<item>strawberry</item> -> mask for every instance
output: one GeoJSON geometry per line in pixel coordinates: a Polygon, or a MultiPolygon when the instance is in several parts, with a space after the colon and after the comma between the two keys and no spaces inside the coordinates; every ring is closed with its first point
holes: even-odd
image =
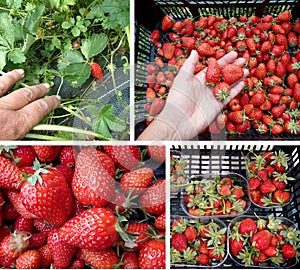
{"type": "Polygon", "coordinates": [[[13,226],[14,232],[15,230],[20,231],[25,231],[31,233],[33,232],[34,228],[33,224],[33,220],[31,219],[24,218],[24,217],[20,215],[15,221],[13,226]]]}
{"type": "Polygon", "coordinates": [[[231,190],[230,185],[226,184],[222,184],[218,186],[218,194],[220,194],[222,196],[227,196],[231,194],[231,190]]]}
{"type": "Polygon", "coordinates": [[[287,191],[281,190],[283,189],[279,189],[274,192],[273,197],[275,201],[276,202],[282,205],[288,203],[290,201],[290,197],[291,197],[289,192],[287,191]]]}
{"type": "Polygon", "coordinates": [[[32,147],[36,153],[37,156],[39,160],[40,161],[44,163],[49,163],[53,161],[58,155],[62,147],[62,146],[43,145],[34,145],[32,147]]]}
{"type": "Polygon", "coordinates": [[[161,145],[149,145],[145,148],[147,148],[147,152],[151,159],[155,160],[161,163],[165,162],[165,150],[166,152],[165,146],[161,145]]]}
{"type": "Polygon", "coordinates": [[[163,52],[163,56],[167,59],[169,60],[173,57],[175,50],[175,46],[171,43],[167,42],[165,43],[164,43],[162,48],[163,52]]]}
{"type": "Polygon", "coordinates": [[[68,184],[68,185],[72,185],[71,184],[73,177],[74,172],[73,171],[71,167],[65,165],[59,164],[55,166],[55,170],[56,169],[62,173],[66,180],[68,184]]]}
{"type": "Polygon", "coordinates": [[[216,58],[211,57],[209,60],[207,69],[206,74],[206,81],[209,85],[213,85],[217,83],[220,80],[221,70],[217,60],[216,59],[216,58]]]}
{"type": "Polygon", "coordinates": [[[244,121],[244,116],[242,111],[232,111],[234,112],[229,112],[228,115],[228,119],[236,124],[242,124],[244,121]]]}
{"type": "Polygon", "coordinates": [[[267,180],[263,182],[260,186],[260,191],[265,194],[271,193],[275,191],[276,189],[275,185],[269,180],[267,180]]]}
{"type": "Polygon", "coordinates": [[[229,84],[225,82],[221,81],[222,82],[218,82],[213,89],[213,94],[216,98],[217,99],[222,102],[226,102],[228,99],[230,95],[231,88],[229,84]]]}
{"type": "Polygon", "coordinates": [[[264,250],[263,251],[264,254],[269,257],[274,257],[278,256],[278,252],[279,253],[276,247],[271,245],[264,250]]]}
{"type": "Polygon", "coordinates": [[[193,37],[189,37],[183,36],[182,39],[182,46],[188,49],[188,51],[190,51],[194,49],[195,49],[196,41],[197,40],[193,37]]]}
{"type": "Polygon", "coordinates": [[[20,199],[25,208],[33,214],[55,226],[60,226],[68,220],[71,214],[72,208],[72,193],[63,175],[58,171],[56,169],[50,168],[45,169],[41,168],[39,163],[35,163],[35,170],[34,175],[30,176],[26,182],[21,186],[20,199]]]}
{"type": "Polygon", "coordinates": [[[173,28],[174,24],[174,19],[169,15],[165,15],[162,20],[162,24],[161,27],[163,31],[169,30],[169,29],[173,28]]]}
{"type": "Polygon", "coordinates": [[[76,259],[75,258],[69,268],[70,269],[83,269],[85,266],[85,261],[83,259],[77,258],[76,259]]]}
{"type": "Polygon", "coordinates": [[[156,97],[156,93],[152,88],[148,87],[146,90],[146,99],[148,102],[152,102],[152,100],[156,97]]]}
{"type": "Polygon", "coordinates": [[[143,167],[144,168],[139,168],[126,173],[121,177],[120,182],[120,188],[122,192],[126,195],[127,195],[131,188],[132,190],[133,188],[133,194],[136,195],[140,194],[145,191],[145,190],[149,185],[154,176],[153,171],[151,168],[143,167]]]}
{"type": "Polygon", "coordinates": [[[32,166],[34,161],[36,157],[36,153],[35,152],[31,146],[22,146],[22,145],[12,150],[12,151],[14,159],[19,167],[30,166],[32,166]]]}
{"type": "Polygon", "coordinates": [[[262,105],[266,101],[266,97],[263,91],[259,90],[251,97],[250,102],[250,104],[252,104],[256,107],[258,107],[262,105]]]}
{"type": "Polygon", "coordinates": [[[72,187],[73,193],[77,200],[84,205],[88,205],[101,206],[107,205],[114,192],[115,186],[115,181],[111,174],[104,165],[106,163],[105,159],[100,160],[98,156],[99,152],[101,152],[96,149],[86,147],[82,149],[82,151],[78,155],[76,162],[74,174],[72,181],[72,187]]]}
{"type": "Polygon", "coordinates": [[[30,233],[23,231],[15,231],[15,232],[8,235],[4,237],[0,244],[0,257],[5,257],[9,259],[17,258],[19,256],[28,248],[30,236],[31,236],[30,233]]]}
{"type": "Polygon", "coordinates": [[[63,241],[60,235],[60,229],[58,228],[54,228],[49,232],[48,236],[48,240],[47,242],[51,251],[53,262],[56,268],[60,268],[64,269],[69,268],[72,258],[76,251],[76,247],[73,246],[63,241]]]}
{"type": "Polygon", "coordinates": [[[196,262],[200,265],[210,265],[212,260],[211,259],[209,255],[205,254],[198,254],[195,258],[196,262]]]}
{"type": "Polygon", "coordinates": [[[29,249],[37,249],[44,245],[47,241],[47,235],[45,233],[41,232],[35,232],[31,234],[31,237],[29,243],[29,249]]]}
{"type": "Polygon", "coordinates": [[[164,99],[159,97],[155,97],[152,101],[149,111],[149,114],[152,116],[154,116],[160,113],[164,107],[165,105],[165,101],[164,99]]]}
{"type": "Polygon", "coordinates": [[[251,237],[250,241],[255,247],[256,248],[262,251],[268,248],[270,244],[271,238],[271,233],[267,230],[263,229],[263,230],[257,232],[251,237]]]}
{"type": "Polygon", "coordinates": [[[153,231],[154,229],[155,228],[151,225],[144,223],[131,223],[128,225],[127,232],[138,236],[134,236],[133,243],[125,243],[125,246],[128,247],[132,248],[134,251],[138,251],[142,249],[141,248],[151,240],[151,236],[150,231],[153,231]]]}
{"type": "Polygon", "coordinates": [[[280,22],[284,22],[292,20],[291,19],[291,15],[290,11],[286,10],[287,11],[284,11],[278,14],[277,18],[280,22]]]}
{"type": "Polygon", "coordinates": [[[165,230],[166,228],[166,212],[163,213],[157,217],[154,224],[155,228],[156,228],[160,230],[165,230]]]}
{"type": "Polygon", "coordinates": [[[115,265],[117,265],[119,262],[118,256],[114,250],[110,248],[99,251],[94,251],[87,249],[82,249],[82,256],[85,262],[89,264],[95,269],[113,269],[115,265]]]}
{"type": "Polygon", "coordinates": [[[244,247],[243,241],[241,240],[239,240],[235,238],[233,239],[229,239],[229,245],[230,251],[234,256],[238,256],[240,252],[244,247]]]}
{"type": "Polygon", "coordinates": [[[160,38],[160,34],[159,30],[156,29],[152,31],[149,37],[151,43],[156,43],[154,42],[159,41],[160,38]]]}
{"type": "Polygon", "coordinates": [[[41,255],[38,250],[27,250],[19,256],[16,261],[16,268],[19,269],[36,269],[40,268],[41,260],[41,255]]]}
{"type": "Polygon", "coordinates": [[[91,74],[94,78],[98,79],[102,79],[104,77],[103,73],[102,68],[99,63],[93,62],[91,63],[90,64],[90,68],[91,74]]]}
{"type": "Polygon", "coordinates": [[[250,234],[250,233],[254,233],[256,231],[257,227],[256,223],[253,219],[249,218],[246,218],[241,221],[239,226],[238,229],[239,232],[244,235],[245,234],[251,235],[250,234]]]}
{"type": "Polygon", "coordinates": [[[204,43],[200,43],[196,48],[197,51],[200,56],[206,56],[210,57],[215,55],[215,51],[213,47],[208,43],[206,42],[202,42],[204,43]]]}
{"type": "Polygon", "coordinates": [[[69,220],[60,228],[59,234],[62,240],[73,246],[90,249],[97,251],[109,248],[115,241],[117,237],[116,225],[117,221],[112,211],[105,208],[90,208],[69,220]],[[86,224],[87,219],[89,222],[88,227],[86,224]]]}
{"type": "Polygon", "coordinates": [[[258,188],[260,186],[261,182],[261,180],[259,178],[255,177],[251,177],[248,181],[249,188],[250,190],[254,190],[258,188]]]}
{"type": "Polygon", "coordinates": [[[136,253],[134,252],[129,251],[125,251],[122,255],[122,259],[121,261],[122,265],[122,269],[138,269],[139,265],[138,263],[138,259],[136,253]]]}
{"type": "Polygon", "coordinates": [[[260,63],[255,70],[255,72],[254,72],[256,77],[259,79],[264,79],[266,77],[267,73],[266,67],[264,63],[260,63]]]}
{"type": "Polygon", "coordinates": [[[245,194],[242,187],[234,187],[231,192],[232,194],[236,196],[236,199],[238,199],[242,198],[245,194]]]}
{"type": "Polygon", "coordinates": [[[291,259],[295,257],[297,253],[294,246],[288,243],[284,243],[281,247],[283,257],[287,259],[291,259]]]}
{"type": "Polygon", "coordinates": [[[41,257],[40,267],[42,268],[46,268],[48,267],[52,264],[53,260],[50,248],[49,249],[49,244],[46,244],[38,249],[39,253],[40,253],[41,257]]]}
{"type": "Polygon", "coordinates": [[[155,215],[159,215],[165,212],[165,190],[166,182],[165,180],[161,180],[157,182],[149,186],[149,187],[140,197],[140,202],[143,208],[150,214],[155,215]]]}
{"type": "Polygon", "coordinates": [[[282,125],[278,124],[274,124],[271,128],[271,133],[274,135],[278,135],[282,134],[284,130],[282,125]]]}
{"type": "Polygon", "coordinates": [[[1,188],[12,189],[19,189],[21,183],[24,179],[21,172],[19,168],[8,159],[2,156],[0,156],[0,186],[1,188]]]}
{"type": "Polygon", "coordinates": [[[300,102],[300,83],[295,83],[293,91],[293,97],[296,102],[300,102]]]}
{"type": "Polygon", "coordinates": [[[165,258],[165,241],[163,240],[154,239],[149,242],[141,249],[138,260],[139,262],[139,268],[144,269],[165,269],[166,265],[165,258]]]}
{"type": "Polygon", "coordinates": [[[77,152],[73,146],[64,146],[61,150],[59,154],[59,160],[62,165],[65,165],[72,168],[75,166],[75,159],[78,153],[77,152]]]}
{"type": "Polygon", "coordinates": [[[196,228],[193,226],[188,226],[185,231],[184,234],[185,235],[188,242],[193,242],[197,237],[197,233],[198,235],[196,228]]]}

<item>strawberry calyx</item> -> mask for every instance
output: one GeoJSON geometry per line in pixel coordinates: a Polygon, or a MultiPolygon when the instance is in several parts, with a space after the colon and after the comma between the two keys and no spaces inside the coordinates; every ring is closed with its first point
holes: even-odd
{"type": "Polygon", "coordinates": [[[11,236],[8,241],[10,243],[9,248],[10,250],[14,250],[14,255],[17,256],[17,255],[22,253],[25,249],[26,250],[29,245],[29,239],[31,238],[31,234],[29,232],[23,231],[19,231],[17,230],[13,232],[9,235],[11,236]]]}
{"type": "Polygon", "coordinates": [[[41,175],[42,173],[45,174],[49,173],[49,170],[45,169],[51,167],[47,165],[47,166],[41,164],[38,160],[39,159],[35,159],[33,166],[34,174],[30,175],[29,176],[27,179],[28,183],[32,186],[34,186],[38,181],[41,185],[42,183],[42,179],[41,175]]]}

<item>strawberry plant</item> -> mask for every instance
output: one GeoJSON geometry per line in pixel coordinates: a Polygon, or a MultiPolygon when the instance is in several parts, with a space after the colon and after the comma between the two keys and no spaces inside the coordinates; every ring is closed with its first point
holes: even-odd
{"type": "Polygon", "coordinates": [[[250,198],[254,204],[263,207],[280,207],[289,204],[292,194],[290,182],[296,179],[289,175],[289,156],[280,149],[276,150],[263,152],[257,152],[249,151],[249,154],[245,158],[246,168],[248,176],[248,181],[250,192],[250,198]]]}
{"type": "Polygon", "coordinates": [[[230,222],[228,229],[228,242],[230,254],[234,261],[236,261],[239,265],[249,267],[249,266],[274,267],[293,267],[299,260],[298,254],[299,250],[299,235],[300,231],[296,229],[295,225],[289,220],[285,218],[275,217],[272,214],[267,217],[249,216],[244,216],[236,218],[230,222]]]}
{"type": "Polygon", "coordinates": [[[128,80],[129,32],[129,1],[112,0],[86,1],[63,0],[23,1],[2,1],[0,18],[3,23],[0,27],[0,70],[6,72],[15,68],[21,68],[25,70],[26,77],[13,88],[16,89],[22,86],[49,82],[52,87],[50,94],[62,95],[62,102],[58,110],[44,119],[27,137],[37,139],[46,139],[53,140],[74,138],[79,139],[110,139],[115,138],[124,139],[128,137],[128,100],[126,91],[118,89],[118,81],[122,77],[128,80]],[[106,100],[101,102],[101,97],[110,90],[116,101],[106,100]],[[85,126],[72,123],[77,120],[83,122],[85,126]]]}
{"type": "Polygon", "coordinates": [[[250,205],[248,193],[248,186],[245,180],[240,175],[230,174],[231,175],[215,176],[203,176],[191,178],[189,182],[178,186],[185,187],[181,194],[181,198],[184,211],[193,217],[208,216],[217,216],[221,217],[232,216],[239,214],[244,213],[250,205]]]}
{"type": "Polygon", "coordinates": [[[159,164],[149,156],[148,146],[124,145],[108,145],[95,147],[77,146],[33,145],[35,146],[15,146],[1,147],[0,156],[0,214],[1,218],[0,241],[0,267],[9,267],[13,264],[20,268],[53,268],[66,269],[74,267],[85,268],[161,268],[166,268],[165,232],[166,228],[165,187],[164,163],[159,164]],[[153,260],[153,253],[157,254],[153,260]]]}
{"type": "Polygon", "coordinates": [[[227,228],[224,223],[217,219],[208,219],[193,221],[183,217],[174,217],[171,226],[171,246],[170,250],[171,254],[171,264],[179,266],[188,265],[213,266],[218,266],[225,260],[227,255],[226,246],[226,234],[227,228]]]}

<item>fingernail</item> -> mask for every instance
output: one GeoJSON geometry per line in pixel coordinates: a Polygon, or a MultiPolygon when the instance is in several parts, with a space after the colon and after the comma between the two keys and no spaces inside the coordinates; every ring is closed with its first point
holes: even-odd
{"type": "Polygon", "coordinates": [[[45,83],[43,84],[45,88],[49,89],[50,87],[49,83],[45,83]]]}
{"type": "Polygon", "coordinates": [[[57,95],[56,94],[56,98],[60,101],[61,101],[61,96],[57,95]]]}
{"type": "Polygon", "coordinates": [[[16,72],[18,73],[22,76],[24,76],[25,73],[23,69],[17,69],[16,72]]]}
{"type": "Polygon", "coordinates": [[[5,86],[3,82],[0,82],[0,90],[4,90],[5,86]]]}

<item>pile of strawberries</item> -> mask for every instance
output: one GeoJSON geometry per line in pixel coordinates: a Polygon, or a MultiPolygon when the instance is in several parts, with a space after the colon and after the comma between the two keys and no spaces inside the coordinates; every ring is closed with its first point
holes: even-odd
{"type": "Polygon", "coordinates": [[[247,216],[236,218],[230,224],[228,229],[229,247],[230,254],[233,259],[240,264],[246,266],[277,267],[287,267],[295,266],[298,259],[300,231],[296,229],[292,222],[284,218],[276,218],[271,215],[264,218],[247,216]]]}
{"type": "Polygon", "coordinates": [[[185,171],[184,171],[187,166],[187,164],[183,157],[179,156],[174,153],[173,155],[171,152],[170,161],[170,184],[171,194],[175,194],[175,195],[179,192],[180,188],[179,189],[178,184],[179,186],[186,182],[186,178],[187,178],[185,171]]]}
{"type": "Polygon", "coordinates": [[[277,150],[253,153],[255,152],[249,152],[245,159],[250,193],[250,198],[255,205],[266,207],[276,207],[285,205],[289,203],[292,195],[291,188],[288,182],[296,179],[290,176],[289,175],[288,170],[289,168],[288,163],[290,159],[286,153],[280,149],[277,150]]]}
{"type": "Polygon", "coordinates": [[[186,184],[183,192],[182,193],[182,201],[183,209],[189,214],[196,217],[203,216],[215,216],[224,217],[241,214],[246,211],[250,204],[247,185],[246,181],[234,175],[230,175],[226,176],[217,176],[194,178],[188,183],[186,184]]]}
{"type": "MultiPolygon", "coordinates": [[[[146,122],[148,125],[164,106],[166,97],[176,75],[192,50],[198,50],[199,60],[194,73],[196,73],[215,63],[223,56],[231,51],[236,51],[238,56],[246,59],[245,68],[249,68],[249,76],[244,79],[245,85],[241,93],[231,100],[221,113],[203,133],[208,131],[217,135],[224,127],[229,134],[242,134],[251,129],[260,134],[279,135],[283,133],[300,134],[300,116],[298,104],[300,100],[300,20],[292,20],[290,11],[284,11],[276,16],[267,14],[262,17],[253,15],[248,17],[244,15],[239,17],[225,18],[213,15],[197,18],[185,18],[175,21],[169,14],[163,18],[160,29],[156,29],[151,32],[149,39],[155,50],[155,58],[153,63],[149,63],[146,68],[147,72],[146,81],[147,85],[146,94],[147,103],[145,107],[147,114],[146,122]]],[[[227,100],[230,89],[227,84],[222,83],[221,87],[217,87],[214,91],[220,100],[227,100]],[[218,89],[222,89],[221,95],[218,89]]],[[[232,74],[232,65],[228,71],[221,72],[221,79],[217,73],[216,78],[205,78],[210,82],[216,83],[232,74]]],[[[235,66],[238,74],[237,78],[241,76],[242,69],[235,66]]],[[[215,76],[215,73],[209,73],[207,77],[215,76]]]]}
{"type": "Polygon", "coordinates": [[[164,170],[165,150],[164,146],[150,146],[144,147],[121,145],[96,147],[54,146],[37,146],[2,147],[0,157],[0,266],[6,268],[16,267],[20,269],[55,268],[98,268],[102,269],[119,268],[165,268],[165,175],[155,175],[155,166],[164,170]]]}
{"type": "Polygon", "coordinates": [[[226,259],[227,251],[226,241],[227,241],[226,233],[227,229],[226,225],[218,219],[208,219],[193,221],[183,218],[176,218],[171,225],[171,246],[170,250],[171,264],[176,265],[190,265],[213,266],[215,267],[219,265],[226,259]]]}

